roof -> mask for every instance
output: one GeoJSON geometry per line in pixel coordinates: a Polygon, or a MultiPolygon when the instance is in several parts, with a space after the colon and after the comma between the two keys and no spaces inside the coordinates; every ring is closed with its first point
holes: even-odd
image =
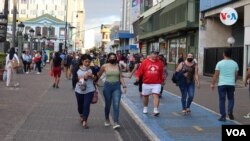
{"type": "Polygon", "coordinates": [[[61,23],[61,22],[65,23],[65,22],[59,19],[56,19],[58,18],[51,16],[53,15],[47,14],[43,14],[45,15],[42,15],[33,19],[31,19],[24,22],[35,22],[46,19],[51,20],[55,22],[61,23]]]}

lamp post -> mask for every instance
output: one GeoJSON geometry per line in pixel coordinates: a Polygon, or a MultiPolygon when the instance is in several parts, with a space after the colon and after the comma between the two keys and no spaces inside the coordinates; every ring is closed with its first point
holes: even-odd
{"type": "Polygon", "coordinates": [[[46,37],[44,36],[43,35],[42,40],[44,44],[43,48],[41,49],[45,50],[45,47],[46,43],[45,45],[46,37]]]}
{"type": "Polygon", "coordinates": [[[235,42],[235,38],[231,36],[231,38],[230,36],[227,40],[227,42],[230,46],[231,48],[235,42]]]}
{"type": "Polygon", "coordinates": [[[30,34],[30,50],[33,50],[33,46],[32,43],[33,45],[33,40],[34,32],[35,32],[33,28],[32,28],[29,30],[30,34]]]}
{"type": "Polygon", "coordinates": [[[22,34],[25,26],[22,22],[18,24],[18,29],[17,33],[18,41],[18,55],[20,58],[21,54],[21,53],[23,49],[22,45],[23,47],[23,35],[22,34]]]}
{"type": "Polygon", "coordinates": [[[43,50],[41,48],[41,34],[39,34],[41,33],[37,34],[37,36],[39,44],[38,47],[39,45],[39,50],[43,50]]]}

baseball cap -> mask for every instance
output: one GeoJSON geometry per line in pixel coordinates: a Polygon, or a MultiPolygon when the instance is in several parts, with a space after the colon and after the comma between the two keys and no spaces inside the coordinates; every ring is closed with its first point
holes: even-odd
{"type": "Polygon", "coordinates": [[[155,50],[151,51],[151,54],[157,54],[158,56],[159,52],[157,51],[153,51],[155,50]]]}

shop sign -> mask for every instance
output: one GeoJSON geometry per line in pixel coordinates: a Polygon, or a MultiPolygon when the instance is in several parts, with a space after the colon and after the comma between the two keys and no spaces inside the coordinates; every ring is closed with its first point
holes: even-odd
{"type": "Polygon", "coordinates": [[[230,26],[236,23],[238,19],[238,14],[236,10],[232,8],[228,7],[224,9],[220,12],[220,19],[222,23],[228,26],[230,26]]]}

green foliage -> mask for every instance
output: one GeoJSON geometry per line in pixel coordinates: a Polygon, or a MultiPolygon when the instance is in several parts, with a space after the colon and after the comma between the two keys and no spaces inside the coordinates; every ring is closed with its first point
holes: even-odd
{"type": "Polygon", "coordinates": [[[5,64],[5,60],[6,54],[2,52],[0,52],[0,69],[3,68],[4,68],[5,64]]]}

